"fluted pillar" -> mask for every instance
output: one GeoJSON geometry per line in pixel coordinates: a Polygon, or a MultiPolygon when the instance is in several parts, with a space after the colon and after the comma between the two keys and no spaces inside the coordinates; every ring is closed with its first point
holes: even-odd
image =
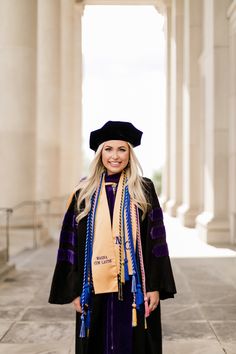
{"type": "Polygon", "coordinates": [[[81,27],[82,3],[77,3],[73,0],[61,0],[61,86],[61,106],[60,129],[60,194],[67,194],[74,189],[79,179],[79,170],[81,158],[81,138],[82,134],[80,129],[81,115],[81,104],[82,100],[81,87],[81,65],[82,61],[81,38],[81,27]]]}
{"type": "Polygon", "coordinates": [[[182,202],[182,118],[183,80],[183,0],[172,0],[171,27],[171,104],[170,135],[170,177],[171,175],[170,184],[170,199],[166,205],[166,210],[171,215],[175,217],[178,206],[180,206],[182,202]]]}
{"type": "Polygon", "coordinates": [[[59,151],[60,141],[59,137],[60,119],[60,107],[59,103],[60,97],[60,8],[58,0],[40,0],[38,3],[38,31],[37,40],[38,44],[37,53],[37,199],[49,198],[58,195],[59,191],[59,151]]]}
{"type": "Polygon", "coordinates": [[[229,38],[230,42],[229,44],[230,48],[229,53],[229,75],[230,79],[229,100],[229,162],[229,198],[230,232],[230,239],[231,243],[236,243],[236,138],[235,140],[236,134],[236,64],[235,66],[236,60],[236,0],[234,0],[231,5],[228,11],[229,25],[229,38]]]}
{"type": "Polygon", "coordinates": [[[205,159],[204,164],[204,212],[197,217],[197,227],[201,238],[208,242],[229,242],[229,220],[228,216],[229,208],[228,198],[229,194],[228,173],[229,160],[228,156],[229,146],[229,129],[228,112],[229,78],[228,61],[229,39],[227,15],[230,0],[209,0],[203,2],[204,6],[204,49],[202,61],[203,74],[204,78],[204,114],[205,128],[204,155],[205,159]]]}
{"type": "Polygon", "coordinates": [[[1,206],[13,206],[17,203],[26,200],[32,200],[35,196],[35,129],[36,123],[35,118],[36,52],[36,18],[37,2],[29,0],[0,0],[0,153],[1,157],[0,174],[0,190],[1,206]]]}
{"type": "Polygon", "coordinates": [[[166,118],[165,116],[166,124],[166,128],[165,133],[166,131],[165,146],[165,162],[163,170],[162,179],[162,187],[161,198],[160,198],[162,206],[165,211],[166,207],[166,204],[170,197],[170,149],[170,122],[171,116],[170,118],[171,112],[170,108],[171,106],[171,0],[166,3],[164,14],[165,20],[165,36],[166,40],[165,53],[165,58],[166,80],[166,118]]]}
{"type": "Polygon", "coordinates": [[[200,149],[203,132],[200,104],[200,69],[199,60],[202,50],[202,0],[184,0],[184,51],[183,90],[183,204],[178,209],[178,215],[183,225],[190,227],[195,226],[195,219],[201,210],[202,204],[201,181],[201,177],[203,166],[201,158],[201,149],[200,149]]]}
{"type": "Polygon", "coordinates": [[[74,145],[73,143],[74,150],[73,181],[77,182],[83,175],[82,166],[83,166],[82,135],[82,96],[83,98],[82,85],[83,76],[82,67],[82,22],[84,7],[83,3],[75,4],[74,9],[74,72],[74,132],[74,145]]]}

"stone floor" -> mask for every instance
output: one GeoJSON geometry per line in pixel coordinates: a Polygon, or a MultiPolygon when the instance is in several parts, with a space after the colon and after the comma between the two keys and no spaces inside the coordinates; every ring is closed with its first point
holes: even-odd
{"type": "MultiPolygon", "coordinates": [[[[175,299],[166,300],[162,302],[162,311],[164,354],[216,354],[221,353],[236,354],[236,251],[227,247],[219,248],[207,245],[199,240],[194,230],[187,229],[180,226],[177,220],[166,217],[166,223],[168,234],[168,241],[178,293],[175,299]]],[[[51,278],[55,262],[57,244],[53,243],[35,251],[26,250],[15,258],[16,269],[7,275],[5,279],[0,282],[0,354],[74,354],[74,313],[72,305],[61,306],[49,305],[47,301],[51,278]]]]}

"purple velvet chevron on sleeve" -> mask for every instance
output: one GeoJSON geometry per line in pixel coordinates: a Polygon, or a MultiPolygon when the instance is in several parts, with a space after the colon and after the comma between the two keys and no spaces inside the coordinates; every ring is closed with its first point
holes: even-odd
{"type": "Polygon", "coordinates": [[[76,259],[75,255],[76,255],[75,251],[76,245],[77,227],[76,218],[74,198],[73,198],[68,209],[67,210],[64,217],[60,234],[60,240],[57,259],[57,262],[67,262],[73,265],[74,264],[76,259]]]}
{"type": "Polygon", "coordinates": [[[153,247],[152,252],[156,258],[157,257],[168,256],[169,254],[168,247],[167,243],[163,243],[165,244],[157,244],[153,247]]]}
{"type": "Polygon", "coordinates": [[[74,231],[66,230],[62,229],[61,232],[60,239],[61,243],[67,243],[73,245],[71,246],[75,246],[75,231],[73,230],[74,231]]]}
{"type": "Polygon", "coordinates": [[[68,209],[64,217],[63,223],[63,227],[75,227],[76,225],[76,216],[73,209],[68,209]]]}
{"type": "Polygon", "coordinates": [[[149,235],[153,242],[152,250],[152,254],[156,257],[168,256],[169,255],[168,248],[166,241],[166,234],[165,227],[163,221],[163,214],[162,210],[159,205],[158,207],[153,208],[148,214],[149,218],[149,235]]]}
{"type": "Polygon", "coordinates": [[[58,250],[57,261],[60,262],[67,262],[73,265],[74,263],[75,265],[75,252],[73,250],[60,248],[58,250]]]}
{"type": "Polygon", "coordinates": [[[161,225],[154,226],[151,228],[150,235],[153,240],[154,239],[158,239],[165,238],[166,234],[164,225],[163,224],[161,225]]]}
{"type": "Polygon", "coordinates": [[[159,206],[157,207],[156,207],[149,212],[149,216],[150,220],[154,222],[161,219],[162,221],[163,217],[163,213],[162,210],[159,206]]]}
{"type": "Polygon", "coordinates": [[[75,246],[76,232],[76,227],[77,225],[76,220],[76,216],[74,212],[73,208],[70,207],[67,211],[64,217],[64,218],[60,235],[60,244],[63,243],[67,243],[73,246],[75,246]]]}

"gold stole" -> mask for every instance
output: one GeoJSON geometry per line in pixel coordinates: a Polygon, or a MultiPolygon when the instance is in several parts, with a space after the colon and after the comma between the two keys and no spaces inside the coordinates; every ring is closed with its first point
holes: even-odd
{"type": "MultiPolygon", "coordinates": [[[[99,197],[95,218],[92,264],[92,274],[94,290],[95,294],[115,292],[118,292],[118,281],[117,276],[120,272],[120,251],[119,242],[121,239],[121,258],[122,265],[124,258],[124,241],[127,252],[129,274],[132,275],[132,266],[127,235],[127,230],[125,225],[125,241],[123,235],[123,226],[119,225],[119,221],[123,219],[119,217],[120,213],[120,206],[122,202],[122,190],[124,175],[122,172],[117,190],[113,214],[113,225],[111,225],[110,215],[105,186],[104,177],[103,178],[102,185],[99,197]]],[[[131,202],[131,214],[134,249],[136,244],[136,237],[137,229],[134,203],[131,202]]],[[[122,277],[122,282],[124,282],[124,277],[122,277]]]]}

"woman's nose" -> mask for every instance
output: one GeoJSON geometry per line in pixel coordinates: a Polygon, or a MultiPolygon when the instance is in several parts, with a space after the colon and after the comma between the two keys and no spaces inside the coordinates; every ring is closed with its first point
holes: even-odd
{"type": "Polygon", "coordinates": [[[118,154],[117,151],[113,151],[112,157],[115,159],[118,158],[118,154]]]}

